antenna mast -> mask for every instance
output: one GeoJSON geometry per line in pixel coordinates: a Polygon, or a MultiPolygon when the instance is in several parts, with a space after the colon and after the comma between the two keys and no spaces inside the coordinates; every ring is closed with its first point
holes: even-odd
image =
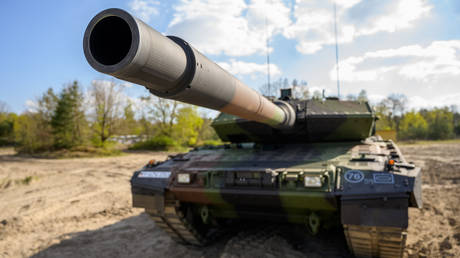
{"type": "Polygon", "coordinates": [[[270,67],[269,50],[269,32],[267,24],[267,20],[266,13],[265,11],[265,22],[266,38],[266,47],[267,65],[267,76],[268,90],[268,94],[271,94],[270,83],[270,67]]]}
{"type": "Polygon", "coordinates": [[[338,98],[340,98],[340,88],[339,71],[339,61],[338,63],[339,57],[338,49],[337,30],[337,16],[336,7],[336,3],[334,0],[334,25],[335,41],[336,59],[336,72],[337,86],[337,90],[338,98]]]}

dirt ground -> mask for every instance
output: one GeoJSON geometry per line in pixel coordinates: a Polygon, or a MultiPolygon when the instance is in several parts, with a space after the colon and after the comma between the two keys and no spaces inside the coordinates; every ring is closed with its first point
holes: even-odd
{"type": "MultiPolygon", "coordinates": [[[[163,153],[138,153],[109,158],[66,159],[60,160],[26,158],[15,156],[11,149],[0,149],[0,257],[197,257],[348,257],[342,232],[323,233],[314,238],[308,236],[301,242],[293,243],[292,238],[292,228],[283,228],[266,226],[250,227],[223,237],[208,247],[199,249],[181,246],[173,242],[139,209],[132,209],[129,181],[132,172],[150,159],[164,159],[167,155],[163,153]]],[[[407,159],[423,167],[423,190],[424,208],[419,210],[411,209],[409,232],[405,257],[460,257],[460,143],[445,144],[406,145],[401,148],[407,159]]]]}

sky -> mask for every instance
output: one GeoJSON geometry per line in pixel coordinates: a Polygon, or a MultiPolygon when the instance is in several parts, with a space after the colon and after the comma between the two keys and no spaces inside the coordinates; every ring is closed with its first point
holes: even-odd
{"type": "MultiPolygon", "coordinates": [[[[93,70],[85,60],[82,47],[83,34],[91,18],[102,10],[115,7],[124,9],[141,19],[163,34],[179,36],[255,90],[267,81],[266,52],[266,39],[269,38],[270,74],[272,80],[283,78],[305,80],[310,91],[325,89],[328,95],[337,95],[336,77],[333,0],[184,0],[168,1],[146,0],[124,0],[102,1],[86,0],[72,1],[44,0],[40,1],[2,0],[0,4],[0,101],[6,102],[11,111],[24,112],[50,87],[57,91],[74,80],[78,80],[84,88],[88,88],[93,80],[110,80],[111,78],[93,70]]],[[[460,105],[460,0],[336,0],[339,50],[339,73],[342,97],[351,94],[358,94],[361,89],[366,90],[371,101],[375,103],[392,93],[405,94],[408,98],[408,108],[460,105]]],[[[124,90],[132,98],[149,94],[143,87],[131,85],[124,90]]]]}

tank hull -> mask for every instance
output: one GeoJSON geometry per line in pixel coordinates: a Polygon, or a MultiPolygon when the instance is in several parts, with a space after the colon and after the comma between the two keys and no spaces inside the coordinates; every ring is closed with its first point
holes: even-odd
{"type": "Polygon", "coordinates": [[[408,223],[408,207],[421,207],[420,169],[407,163],[395,144],[376,137],[371,137],[362,142],[347,142],[273,145],[236,145],[225,148],[203,149],[172,157],[168,160],[136,172],[131,181],[134,206],[143,208],[154,217],[163,221],[172,235],[185,243],[194,244],[205,244],[212,237],[207,233],[219,228],[217,221],[224,219],[247,219],[266,220],[302,224],[313,234],[333,225],[343,227],[350,249],[357,255],[389,256],[393,257],[402,255],[408,223]],[[180,235],[181,230],[174,229],[175,224],[167,222],[170,216],[177,216],[172,220],[184,221],[182,227],[191,229],[186,237],[180,235]],[[141,174],[149,171],[170,172],[168,178],[138,178],[141,174]],[[178,179],[185,174],[189,175],[189,180],[185,182],[178,179]],[[146,181],[161,180],[161,183],[149,185],[146,181]],[[175,215],[168,215],[167,209],[174,210],[175,215]],[[388,165],[389,160],[394,160],[396,165],[388,165]],[[188,222],[186,216],[194,218],[188,222]],[[313,178],[319,178],[317,182],[313,178]]]}

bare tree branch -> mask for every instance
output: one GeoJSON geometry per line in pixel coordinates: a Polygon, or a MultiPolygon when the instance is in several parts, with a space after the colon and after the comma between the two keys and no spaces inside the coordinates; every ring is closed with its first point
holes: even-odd
{"type": "Polygon", "coordinates": [[[93,116],[94,122],[93,129],[100,139],[101,144],[105,142],[109,137],[116,133],[120,119],[122,89],[118,84],[113,81],[104,81],[94,80],[92,83],[90,94],[93,107],[93,116]]]}

